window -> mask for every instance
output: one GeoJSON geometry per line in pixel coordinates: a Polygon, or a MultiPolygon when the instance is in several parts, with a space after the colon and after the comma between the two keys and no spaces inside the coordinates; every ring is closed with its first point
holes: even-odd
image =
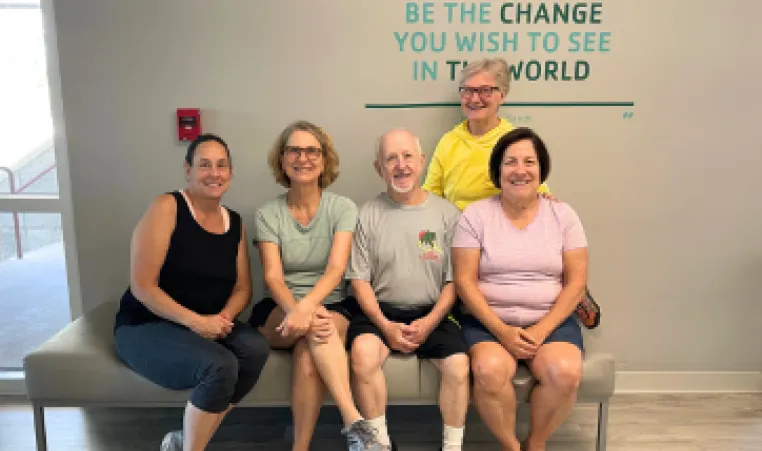
{"type": "Polygon", "coordinates": [[[64,242],[68,213],[60,196],[59,161],[62,155],[55,143],[47,63],[47,53],[40,1],[0,0],[0,106],[0,187],[0,312],[0,371],[21,369],[23,356],[49,338],[70,321],[72,308],[64,242]]]}

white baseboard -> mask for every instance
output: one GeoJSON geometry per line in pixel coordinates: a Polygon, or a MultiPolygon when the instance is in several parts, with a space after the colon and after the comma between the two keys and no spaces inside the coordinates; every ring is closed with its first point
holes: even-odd
{"type": "Polygon", "coordinates": [[[619,371],[616,376],[615,393],[620,394],[643,393],[737,393],[762,392],[762,372],[734,372],[730,371],[724,372],[694,372],[690,371],[680,372],[645,371],[619,371]]]}
{"type": "Polygon", "coordinates": [[[26,388],[24,378],[24,373],[21,371],[0,371],[0,396],[5,395],[5,396],[26,395],[26,388]]]}

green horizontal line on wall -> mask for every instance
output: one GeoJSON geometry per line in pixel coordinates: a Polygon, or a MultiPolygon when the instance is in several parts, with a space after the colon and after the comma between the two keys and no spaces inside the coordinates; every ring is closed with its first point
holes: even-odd
{"type": "MultiPolygon", "coordinates": [[[[512,102],[504,103],[503,106],[512,107],[606,107],[634,107],[635,102],[631,101],[624,102],[512,102]]],[[[387,103],[365,104],[365,109],[394,109],[417,108],[431,108],[454,107],[459,107],[461,103],[453,102],[428,102],[426,103],[387,103]]]]}

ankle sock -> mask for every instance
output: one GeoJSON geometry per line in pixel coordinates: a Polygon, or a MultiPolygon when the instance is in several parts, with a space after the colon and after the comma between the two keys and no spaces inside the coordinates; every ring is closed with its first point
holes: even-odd
{"type": "Polygon", "coordinates": [[[443,438],[443,444],[442,451],[461,451],[464,435],[464,427],[459,428],[446,425],[444,425],[443,438]]]}
{"type": "Polygon", "coordinates": [[[380,416],[373,419],[367,420],[370,425],[377,431],[377,437],[380,443],[385,446],[390,446],[390,438],[388,434],[387,425],[385,415],[380,416]]]}

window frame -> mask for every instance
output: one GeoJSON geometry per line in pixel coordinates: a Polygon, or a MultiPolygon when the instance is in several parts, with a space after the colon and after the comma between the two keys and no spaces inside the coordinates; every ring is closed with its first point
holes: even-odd
{"type": "MultiPolygon", "coordinates": [[[[0,194],[0,213],[24,213],[29,212],[60,213],[65,257],[65,266],[68,288],[70,319],[74,320],[83,314],[74,221],[66,130],[62,98],[53,0],[40,0],[39,5],[35,2],[4,2],[0,0],[0,9],[40,9],[42,17],[42,32],[44,36],[52,122],[54,131],[53,142],[59,191],[58,195],[42,194],[0,194]]],[[[22,395],[26,393],[22,371],[0,371],[0,395],[22,395]]]]}

